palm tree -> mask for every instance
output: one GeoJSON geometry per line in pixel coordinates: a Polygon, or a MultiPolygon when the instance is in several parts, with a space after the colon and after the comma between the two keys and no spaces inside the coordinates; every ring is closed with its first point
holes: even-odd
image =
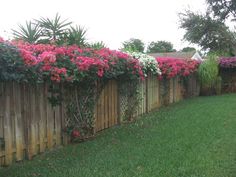
{"type": "Polygon", "coordinates": [[[57,41],[61,37],[65,34],[66,30],[66,27],[70,25],[73,22],[67,22],[67,18],[66,20],[61,20],[61,16],[57,13],[54,19],[45,18],[41,17],[39,20],[35,20],[39,25],[42,29],[42,35],[48,39],[49,40],[57,41]]]}
{"type": "Polygon", "coordinates": [[[41,29],[38,24],[35,24],[30,21],[28,23],[26,20],[26,25],[24,26],[20,24],[18,25],[19,29],[18,30],[14,30],[13,28],[12,32],[13,31],[14,38],[18,40],[22,40],[26,42],[32,43],[36,43],[39,39],[41,36],[41,29]]]}
{"type": "Polygon", "coordinates": [[[81,47],[85,47],[86,45],[86,36],[87,30],[82,27],[78,26],[74,27],[71,26],[66,35],[65,38],[67,41],[65,42],[69,45],[73,45],[73,44],[77,45],[81,47]]]}
{"type": "Polygon", "coordinates": [[[100,42],[96,42],[89,44],[89,47],[95,49],[99,49],[97,50],[104,48],[106,48],[106,44],[102,41],[98,41],[100,42]]]}

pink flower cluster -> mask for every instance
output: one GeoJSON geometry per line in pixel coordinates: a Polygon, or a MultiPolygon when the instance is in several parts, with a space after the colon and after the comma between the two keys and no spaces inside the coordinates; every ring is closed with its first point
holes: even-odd
{"type": "MultiPolygon", "coordinates": [[[[67,74],[67,69],[66,68],[62,68],[52,67],[51,70],[51,75],[50,79],[53,81],[57,82],[61,82],[61,75],[66,76],[67,74]]],[[[69,79],[67,76],[67,81],[69,79]]]]}
{"type": "Polygon", "coordinates": [[[26,66],[29,67],[37,67],[43,76],[49,75],[51,80],[57,82],[61,82],[63,79],[67,81],[79,80],[77,77],[81,76],[81,73],[85,73],[92,76],[100,78],[105,76],[106,73],[112,74],[112,77],[121,73],[118,69],[125,69],[127,74],[135,74],[139,77],[143,78],[144,76],[139,61],[128,55],[124,53],[106,48],[98,50],[92,49],[90,48],[82,49],[77,46],[66,46],[61,47],[53,45],[43,44],[29,44],[21,42],[12,42],[12,44],[19,48],[20,53],[26,66]],[[120,63],[123,67],[116,67],[120,63]]]}
{"type": "MultiPolygon", "coordinates": [[[[77,46],[59,46],[48,44],[30,44],[19,41],[14,41],[8,42],[0,38],[0,42],[5,42],[16,47],[21,55],[21,58],[24,66],[30,69],[40,80],[45,79],[49,79],[55,82],[64,82],[62,81],[77,82],[83,80],[89,77],[94,79],[105,78],[109,79],[113,78],[117,78],[122,75],[125,78],[130,79],[139,78],[144,79],[144,75],[142,65],[138,60],[128,54],[118,51],[105,48],[97,50],[89,48],[84,48],[82,49],[77,46]]],[[[181,76],[187,76],[196,71],[200,62],[192,60],[185,60],[173,58],[156,58],[162,73],[161,77],[172,78],[178,75],[181,76]]]]}
{"type": "Polygon", "coordinates": [[[0,39],[0,43],[4,42],[4,40],[1,36],[0,39]]]}
{"type": "Polygon", "coordinates": [[[220,67],[223,68],[236,68],[236,57],[222,57],[224,58],[220,58],[219,63],[220,67]]]}
{"type": "Polygon", "coordinates": [[[161,78],[163,77],[172,78],[177,76],[184,76],[184,77],[189,75],[197,71],[197,69],[200,63],[198,61],[194,60],[188,60],[173,58],[158,58],[160,57],[156,58],[156,59],[159,64],[160,69],[162,73],[161,78]]]}

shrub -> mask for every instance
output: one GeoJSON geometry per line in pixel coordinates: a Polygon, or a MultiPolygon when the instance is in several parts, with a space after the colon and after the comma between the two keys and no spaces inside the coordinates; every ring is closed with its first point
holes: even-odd
{"type": "Polygon", "coordinates": [[[169,79],[178,76],[184,77],[188,76],[193,73],[196,72],[198,67],[200,63],[198,61],[194,60],[186,60],[174,58],[162,58],[158,57],[156,59],[159,64],[160,69],[162,74],[161,78],[164,77],[169,79]]]}
{"type": "Polygon", "coordinates": [[[198,70],[198,73],[199,79],[201,83],[202,90],[201,91],[203,95],[209,95],[214,93],[215,86],[217,81],[219,81],[218,78],[219,70],[218,63],[218,59],[216,55],[215,54],[212,54],[208,55],[206,60],[201,64],[198,70]]]}
{"type": "Polygon", "coordinates": [[[161,71],[160,70],[159,65],[155,58],[149,55],[137,52],[125,52],[132,56],[136,59],[138,59],[142,67],[143,71],[146,77],[148,73],[151,72],[151,73],[161,75],[161,71]]]}
{"type": "Polygon", "coordinates": [[[219,63],[221,68],[236,68],[236,57],[222,57],[224,58],[220,58],[219,63]]]}
{"type": "Polygon", "coordinates": [[[29,71],[35,73],[33,78],[37,81],[41,82],[47,80],[55,82],[81,82],[87,79],[91,80],[116,78],[126,76],[123,78],[130,79],[143,78],[144,76],[140,62],[136,59],[125,53],[105,48],[97,50],[96,49],[86,48],[82,49],[77,46],[66,46],[60,47],[55,45],[43,44],[30,44],[22,42],[12,42],[14,43],[1,42],[2,49],[1,54],[1,67],[7,69],[9,74],[14,75],[16,81],[21,77],[22,72],[25,73],[24,80],[32,80],[32,75],[27,74],[29,71]],[[21,67],[21,70],[15,69],[21,67]]]}
{"type": "Polygon", "coordinates": [[[27,69],[24,64],[24,63],[21,59],[21,57],[19,51],[16,47],[12,45],[8,42],[3,41],[5,40],[0,39],[0,81],[6,81],[19,80],[17,81],[24,80],[27,76],[27,69]]]}

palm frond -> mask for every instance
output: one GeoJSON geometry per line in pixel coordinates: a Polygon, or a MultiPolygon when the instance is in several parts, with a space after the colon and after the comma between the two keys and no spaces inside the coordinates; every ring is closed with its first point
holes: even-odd
{"type": "Polygon", "coordinates": [[[86,46],[86,39],[87,41],[86,36],[87,30],[84,28],[80,26],[72,27],[72,25],[68,31],[67,37],[67,41],[69,45],[73,45],[74,44],[79,46],[82,47],[86,46]]]}
{"type": "Polygon", "coordinates": [[[64,34],[66,30],[65,28],[71,24],[73,22],[66,22],[69,20],[61,20],[61,16],[57,13],[54,19],[52,19],[41,17],[39,20],[35,20],[40,26],[43,30],[43,34],[46,38],[47,36],[49,40],[56,40],[61,37],[60,36],[64,34]]]}
{"type": "Polygon", "coordinates": [[[89,47],[95,49],[99,49],[106,48],[106,44],[102,41],[98,41],[100,42],[96,42],[89,44],[89,47]]]}
{"type": "Polygon", "coordinates": [[[14,38],[18,40],[22,40],[30,43],[36,43],[39,39],[41,36],[41,27],[40,29],[39,25],[35,24],[30,21],[28,23],[27,20],[25,25],[26,26],[24,26],[20,24],[18,26],[19,29],[16,30],[12,29],[14,38]]]}

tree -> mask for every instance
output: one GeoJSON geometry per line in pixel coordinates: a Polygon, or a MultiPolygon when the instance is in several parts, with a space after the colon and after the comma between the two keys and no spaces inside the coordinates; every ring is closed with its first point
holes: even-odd
{"type": "Polygon", "coordinates": [[[212,53],[210,54],[208,54],[205,61],[200,64],[198,71],[198,77],[201,84],[201,95],[210,95],[214,94],[211,92],[215,89],[212,88],[216,88],[217,84],[217,81],[219,81],[219,69],[218,58],[216,54],[212,53]]]}
{"type": "Polygon", "coordinates": [[[41,36],[41,28],[40,30],[39,25],[35,24],[30,21],[28,23],[26,20],[26,25],[24,26],[20,24],[18,25],[19,29],[18,30],[14,30],[13,28],[12,32],[13,30],[13,35],[15,39],[20,40],[27,41],[25,42],[32,43],[36,43],[39,39],[41,36]]]}
{"type": "Polygon", "coordinates": [[[177,50],[173,49],[173,44],[169,42],[165,41],[159,41],[155,42],[153,41],[148,45],[147,49],[147,53],[155,53],[172,52],[177,50]]]}
{"type": "Polygon", "coordinates": [[[182,49],[181,52],[188,52],[195,51],[197,50],[193,47],[186,47],[182,49]]]}
{"type": "Polygon", "coordinates": [[[236,1],[234,0],[206,0],[207,4],[208,3],[210,13],[211,12],[213,12],[214,16],[219,18],[219,19],[223,20],[227,19],[230,15],[235,19],[236,19],[236,1]]]}
{"type": "Polygon", "coordinates": [[[141,41],[143,40],[132,38],[122,43],[122,49],[120,50],[127,51],[140,52],[144,52],[145,44],[141,41]]]}
{"type": "Polygon", "coordinates": [[[46,37],[49,41],[54,40],[52,41],[56,41],[66,33],[66,28],[73,22],[67,22],[67,20],[61,20],[61,16],[58,14],[57,13],[54,19],[45,18],[41,17],[39,20],[35,20],[39,25],[42,29],[42,36],[46,37]]]}
{"type": "Polygon", "coordinates": [[[71,22],[67,22],[67,20],[61,20],[60,14],[59,16],[57,13],[54,19],[44,18],[41,17],[38,21],[36,18],[33,22],[26,22],[26,26],[20,25],[18,30],[12,30],[14,35],[15,39],[22,40],[26,42],[33,43],[45,43],[47,44],[52,42],[58,45],[76,45],[80,47],[85,47],[87,46],[86,37],[87,30],[82,27],[78,26],[72,27],[74,26],[68,26],[72,23],[71,22]]]}
{"type": "Polygon", "coordinates": [[[181,23],[180,27],[186,30],[186,32],[184,36],[184,39],[194,44],[198,44],[203,50],[215,52],[226,53],[230,55],[234,55],[235,53],[235,46],[236,44],[235,33],[229,30],[229,29],[221,20],[217,19],[213,19],[209,13],[208,12],[204,15],[200,14],[196,14],[190,11],[186,11],[186,13],[184,13],[180,14],[180,23],[181,23]]]}
{"type": "Polygon", "coordinates": [[[99,49],[106,48],[106,44],[102,41],[97,41],[99,42],[95,42],[88,44],[88,47],[95,49],[99,49]]]}
{"type": "Polygon", "coordinates": [[[64,35],[61,40],[60,43],[68,45],[76,45],[80,47],[85,47],[86,45],[86,36],[87,30],[82,27],[78,26],[74,27],[71,26],[67,31],[65,31],[64,35]]]}

